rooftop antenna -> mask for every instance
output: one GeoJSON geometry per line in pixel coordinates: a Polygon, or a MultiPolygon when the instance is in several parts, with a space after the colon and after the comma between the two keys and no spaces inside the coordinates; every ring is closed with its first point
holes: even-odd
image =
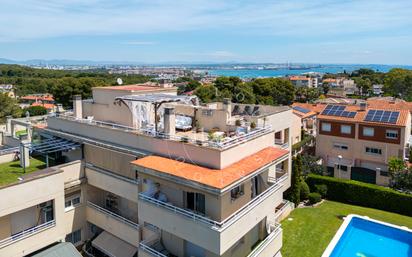
{"type": "Polygon", "coordinates": [[[117,78],[117,83],[118,85],[122,85],[123,84],[123,80],[121,78],[117,78]]]}

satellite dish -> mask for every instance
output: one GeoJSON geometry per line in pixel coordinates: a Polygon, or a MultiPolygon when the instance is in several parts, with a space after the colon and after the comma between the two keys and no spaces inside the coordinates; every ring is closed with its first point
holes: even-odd
{"type": "Polygon", "coordinates": [[[122,85],[123,83],[123,82],[121,78],[117,78],[117,83],[118,85],[122,85]]]}

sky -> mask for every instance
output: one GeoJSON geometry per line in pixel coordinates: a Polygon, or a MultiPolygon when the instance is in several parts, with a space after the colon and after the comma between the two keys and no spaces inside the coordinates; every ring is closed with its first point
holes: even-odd
{"type": "Polygon", "coordinates": [[[107,0],[0,0],[0,57],[17,60],[38,59],[59,59],[153,63],[180,62],[204,63],[209,62],[266,62],[343,63],[412,65],[412,0],[207,0],[115,0],[111,1],[107,0]]]}

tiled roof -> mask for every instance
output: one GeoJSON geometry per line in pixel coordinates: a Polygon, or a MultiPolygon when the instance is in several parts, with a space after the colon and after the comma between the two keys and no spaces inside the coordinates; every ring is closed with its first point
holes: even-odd
{"type": "Polygon", "coordinates": [[[55,105],[54,104],[44,103],[39,102],[35,102],[30,105],[32,106],[42,106],[46,108],[47,109],[51,109],[55,108],[55,105]]]}
{"type": "Polygon", "coordinates": [[[296,102],[292,104],[292,107],[301,107],[309,110],[316,113],[320,113],[326,106],[326,104],[318,103],[319,104],[302,103],[298,103],[296,102]]]}
{"type": "Polygon", "coordinates": [[[305,76],[292,76],[288,78],[293,81],[300,80],[306,80],[306,81],[311,79],[305,76]]]}
{"type": "Polygon", "coordinates": [[[412,102],[407,102],[402,100],[392,101],[375,99],[373,100],[367,100],[368,107],[370,108],[389,109],[393,109],[408,110],[412,112],[412,102]]]}
{"type": "Polygon", "coordinates": [[[288,151],[273,147],[268,147],[237,162],[223,169],[213,169],[167,158],[158,156],[149,156],[133,161],[132,164],[169,175],[181,178],[215,188],[222,189],[276,160],[288,154],[288,151]]]}
{"type": "Polygon", "coordinates": [[[23,96],[19,99],[26,100],[33,100],[38,101],[36,100],[47,101],[54,101],[54,98],[51,96],[47,96],[31,95],[26,95],[28,96],[23,96]]]}
{"type": "Polygon", "coordinates": [[[365,111],[361,111],[359,106],[355,105],[346,105],[345,111],[347,111],[356,112],[356,113],[355,117],[351,118],[347,117],[342,117],[326,115],[319,114],[317,117],[318,119],[327,120],[339,121],[348,122],[354,122],[358,123],[378,125],[393,126],[404,126],[407,124],[409,115],[410,114],[409,110],[401,110],[397,108],[373,108],[368,106],[368,107],[365,111]],[[368,110],[375,110],[394,111],[398,111],[400,112],[399,117],[396,124],[387,123],[383,122],[374,122],[364,121],[364,119],[368,112],[368,110]]]}

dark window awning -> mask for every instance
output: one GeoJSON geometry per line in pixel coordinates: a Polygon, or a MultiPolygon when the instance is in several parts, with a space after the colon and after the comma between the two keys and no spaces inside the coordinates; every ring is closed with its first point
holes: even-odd
{"type": "Polygon", "coordinates": [[[42,154],[47,154],[56,152],[61,151],[69,151],[74,150],[80,147],[81,146],[79,143],[71,141],[66,139],[55,137],[51,138],[45,139],[37,143],[32,143],[24,145],[29,148],[31,152],[36,152],[42,154]]]}

